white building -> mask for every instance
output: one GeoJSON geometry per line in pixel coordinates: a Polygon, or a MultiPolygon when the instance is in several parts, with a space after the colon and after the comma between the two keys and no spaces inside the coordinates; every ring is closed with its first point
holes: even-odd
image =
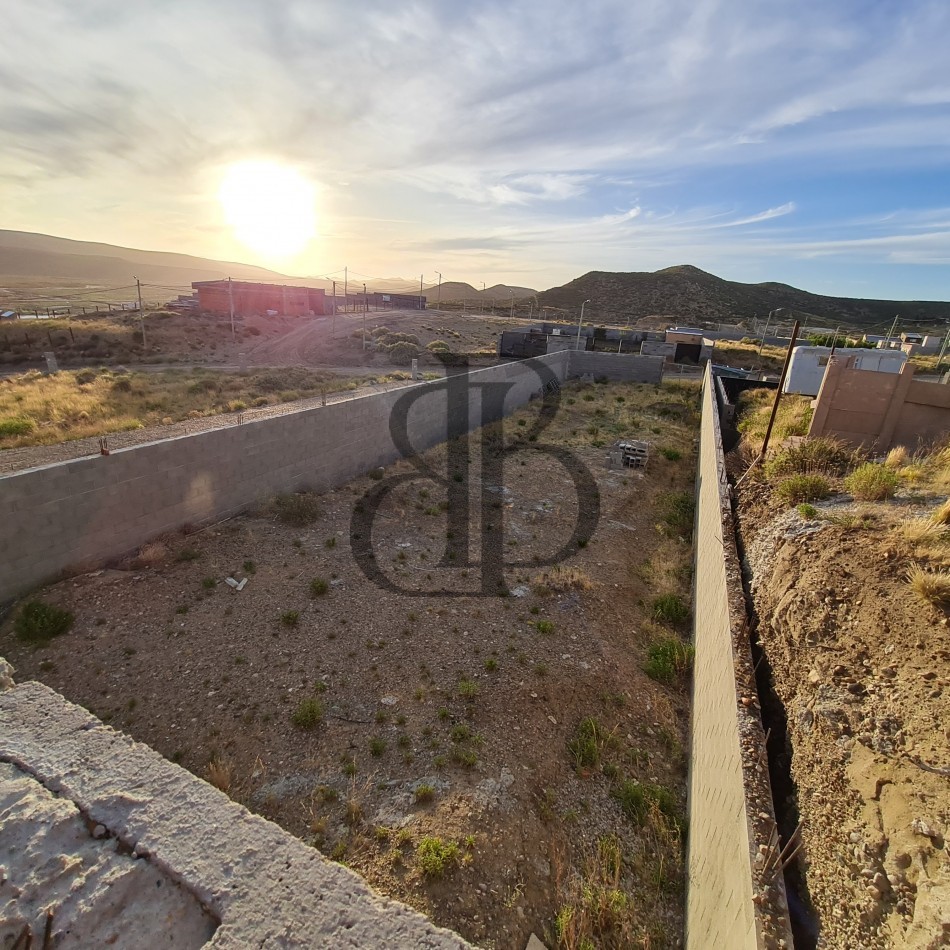
{"type": "MultiPolygon", "coordinates": [[[[817,396],[832,352],[831,347],[817,346],[798,346],[793,351],[783,392],[817,396]]],[[[849,357],[857,357],[853,367],[858,369],[882,372],[899,373],[907,359],[907,355],[900,350],[855,348],[837,347],[834,352],[835,358],[842,359],[849,357]]]]}

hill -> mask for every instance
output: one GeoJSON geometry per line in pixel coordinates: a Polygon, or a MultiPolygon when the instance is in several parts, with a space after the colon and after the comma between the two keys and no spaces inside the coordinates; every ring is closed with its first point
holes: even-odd
{"type": "Polygon", "coordinates": [[[889,324],[898,313],[901,327],[937,328],[946,327],[950,313],[950,304],[930,301],[897,301],[823,296],[775,282],[752,284],[728,281],[689,265],[681,265],[653,272],[590,272],[564,285],[537,294],[541,306],[567,309],[576,313],[583,301],[589,299],[588,311],[596,321],[633,321],[662,314],[678,324],[723,322],[741,323],[764,318],[774,309],[787,308],[780,316],[783,323],[795,316],[826,326],[841,325],[865,329],[889,324]]]}
{"type": "Polygon", "coordinates": [[[194,280],[216,279],[229,276],[239,279],[295,283],[300,281],[257,266],[231,262],[224,262],[176,253],[139,250],[99,243],[79,241],[35,233],[6,230],[0,230],[0,276],[42,278],[57,280],[78,280],[107,284],[129,284],[134,276],[145,282],[185,288],[194,280]]]}
{"type": "Polygon", "coordinates": [[[478,290],[469,283],[458,281],[444,281],[441,286],[441,297],[438,286],[426,288],[425,293],[429,302],[434,303],[438,298],[443,302],[451,302],[472,301],[489,302],[493,300],[498,304],[510,301],[513,295],[515,300],[520,300],[533,296],[537,293],[534,289],[502,284],[497,284],[482,290],[478,290]]]}

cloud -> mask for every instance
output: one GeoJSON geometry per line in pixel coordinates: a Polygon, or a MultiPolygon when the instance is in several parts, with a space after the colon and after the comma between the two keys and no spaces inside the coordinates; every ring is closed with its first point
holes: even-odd
{"type": "Polygon", "coordinates": [[[737,0],[668,0],[664,3],[472,0],[462,5],[429,0],[300,3],[295,0],[170,0],[160,5],[140,0],[36,0],[7,6],[0,44],[0,129],[4,131],[3,201],[12,223],[44,231],[70,218],[103,229],[102,240],[133,234],[155,247],[184,241],[199,254],[216,225],[212,180],[229,161],[259,156],[287,160],[324,184],[326,232],[335,235],[334,261],[367,248],[389,265],[390,251],[446,253],[462,267],[467,253],[489,254],[500,269],[531,265],[546,273],[601,254],[602,267],[700,254],[707,261],[750,255],[875,255],[941,257],[938,238],[913,244],[907,216],[898,216],[877,244],[863,244],[846,221],[829,238],[805,197],[784,181],[809,168],[818,176],[876,167],[898,178],[929,164],[945,168],[950,150],[950,89],[946,77],[944,39],[950,30],[950,6],[929,0],[874,5],[818,0],[751,4],[737,0]],[[705,180],[720,169],[744,169],[731,194],[716,194],[705,180]]]}

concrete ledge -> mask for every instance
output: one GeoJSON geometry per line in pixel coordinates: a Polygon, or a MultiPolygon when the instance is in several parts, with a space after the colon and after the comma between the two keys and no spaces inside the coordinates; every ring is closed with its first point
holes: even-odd
{"type": "Polygon", "coordinates": [[[776,828],[766,763],[765,738],[759,713],[742,583],[711,368],[707,367],[703,388],[701,441],[697,475],[694,569],[694,663],[688,805],[690,830],[687,864],[686,946],[690,950],[718,947],[741,950],[792,945],[783,877],[764,875],[764,856],[774,837],[776,828]]]}
{"type": "MultiPolygon", "coordinates": [[[[224,794],[125,735],[106,726],[89,713],[39,683],[29,682],[0,691],[0,758],[74,806],[89,821],[103,826],[109,834],[195,898],[220,923],[208,945],[217,948],[279,947],[391,948],[466,948],[471,945],[406,906],[378,896],[356,874],[332,862],[270,822],[233,803],[224,794]]],[[[59,854],[55,841],[51,857],[59,854]]]]}

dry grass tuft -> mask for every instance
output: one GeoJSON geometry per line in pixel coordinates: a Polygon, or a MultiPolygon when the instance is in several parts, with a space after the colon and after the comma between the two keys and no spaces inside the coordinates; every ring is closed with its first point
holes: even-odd
{"type": "Polygon", "coordinates": [[[906,577],[907,581],[916,595],[922,600],[933,605],[943,607],[950,606],[950,571],[930,571],[918,564],[914,564],[907,572],[906,577]]]}
{"type": "Polygon", "coordinates": [[[948,499],[931,514],[930,520],[935,525],[946,526],[950,526],[950,499],[948,499]]]}
{"type": "Polygon", "coordinates": [[[136,565],[142,567],[153,567],[158,565],[165,561],[169,553],[168,549],[165,544],[158,542],[152,542],[142,546],[136,559],[136,565]]]}
{"type": "Polygon", "coordinates": [[[581,590],[589,590],[593,585],[591,578],[584,570],[575,567],[559,565],[535,580],[535,587],[542,587],[552,591],[581,590]]]}
{"type": "Polygon", "coordinates": [[[899,469],[906,464],[908,456],[908,452],[905,446],[896,446],[889,451],[887,455],[884,463],[888,468],[895,469],[899,469]]]}
{"type": "Polygon", "coordinates": [[[230,791],[233,781],[232,767],[229,761],[216,757],[209,762],[207,769],[207,778],[208,782],[226,794],[230,791]]]}
{"type": "Polygon", "coordinates": [[[932,543],[943,539],[947,535],[944,525],[929,518],[914,518],[902,523],[899,527],[900,534],[907,541],[913,544],[924,543],[932,543]]]}

